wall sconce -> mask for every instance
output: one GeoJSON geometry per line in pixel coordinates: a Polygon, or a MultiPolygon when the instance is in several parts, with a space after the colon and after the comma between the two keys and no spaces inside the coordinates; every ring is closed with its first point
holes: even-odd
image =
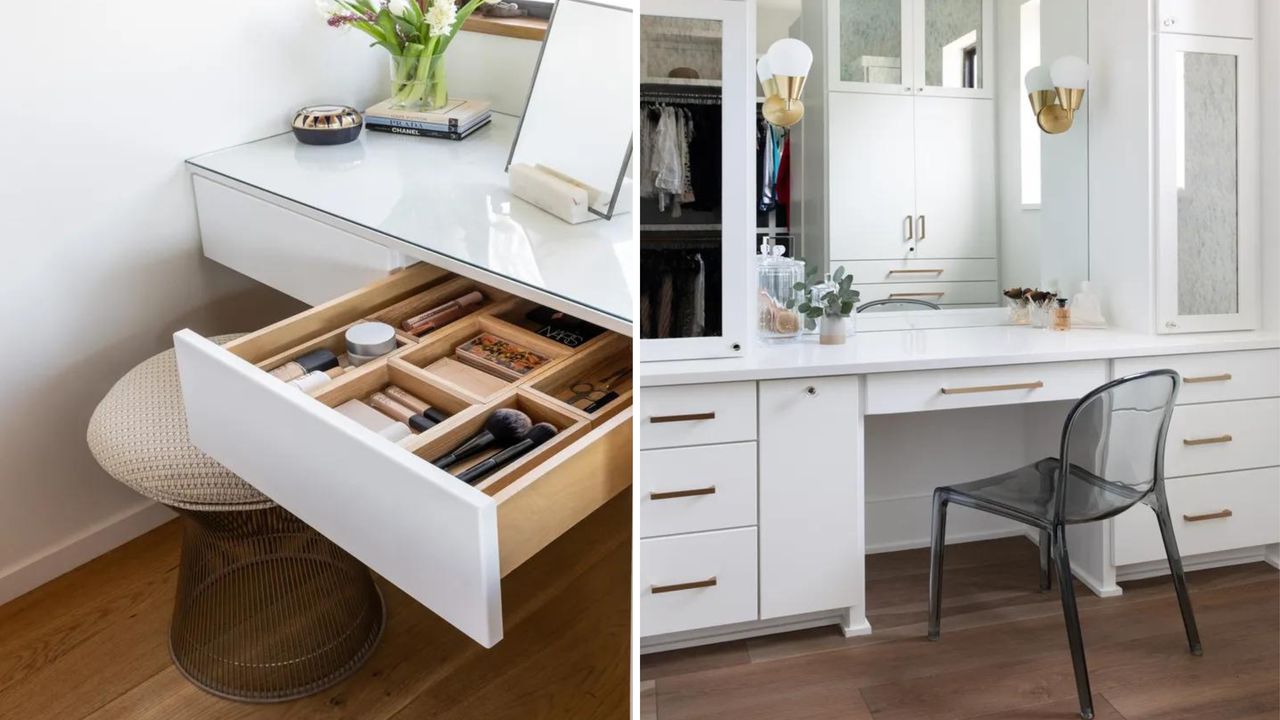
{"type": "Polygon", "coordinates": [[[786,128],[798,123],[804,115],[804,106],[800,99],[813,59],[813,53],[804,42],[792,38],[784,38],[773,43],[766,54],[757,64],[757,71],[766,98],[761,111],[767,121],[776,126],[786,128]]]}
{"type": "Polygon", "coordinates": [[[1057,134],[1067,131],[1072,125],[1075,111],[1079,109],[1088,83],[1089,67],[1085,60],[1074,56],[1063,56],[1052,63],[1051,67],[1037,66],[1028,72],[1025,79],[1029,99],[1039,127],[1047,134],[1057,134]]]}

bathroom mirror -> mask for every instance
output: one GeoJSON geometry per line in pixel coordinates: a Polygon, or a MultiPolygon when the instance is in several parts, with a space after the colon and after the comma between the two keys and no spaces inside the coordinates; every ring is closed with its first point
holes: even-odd
{"type": "Polygon", "coordinates": [[[628,0],[557,0],[508,163],[542,166],[602,193],[609,201],[596,204],[590,212],[607,219],[615,212],[632,150],[634,41],[632,36],[633,10],[628,0]]]}
{"type": "MultiPolygon", "coordinates": [[[[791,132],[793,173],[797,166],[804,181],[796,204],[786,224],[795,254],[825,273],[841,265],[853,274],[863,302],[903,298],[915,309],[965,309],[967,317],[982,318],[973,308],[1001,308],[1005,287],[1039,287],[1072,296],[1088,276],[1088,173],[1089,91],[1067,131],[1051,135],[1038,128],[1023,80],[1029,70],[1068,55],[1088,58],[1087,4],[1076,0],[838,0],[828,7],[805,1],[801,12],[825,11],[828,25],[808,36],[801,29],[815,26],[811,18],[799,17],[788,34],[804,36],[827,63],[826,95],[821,103],[805,98],[812,107],[826,106],[822,114],[811,113],[791,132]],[[812,199],[816,186],[824,189],[819,206],[812,199]]],[[[985,323],[1003,322],[1007,315],[991,310],[985,323]]],[[[904,311],[911,308],[884,304],[874,311],[904,311]]],[[[824,91],[812,82],[805,95],[824,91]]]]}

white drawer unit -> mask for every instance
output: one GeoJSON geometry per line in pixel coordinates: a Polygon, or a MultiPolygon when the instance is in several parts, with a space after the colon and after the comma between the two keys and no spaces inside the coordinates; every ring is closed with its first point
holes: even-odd
{"type": "MultiPolygon", "coordinates": [[[[187,329],[174,335],[191,438],[197,446],[486,648],[503,636],[501,579],[631,483],[631,428],[629,407],[590,415],[539,390],[563,373],[563,383],[598,365],[609,343],[630,343],[607,333],[573,351],[560,350],[548,364],[485,401],[435,379],[411,361],[434,343],[455,342],[446,328],[420,339],[410,337],[399,352],[355,369],[308,395],[271,376],[267,370],[291,349],[312,348],[354,321],[388,314],[443,302],[431,294],[460,278],[426,265],[416,265],[360,290],[221,347],[187,329]],[[501,407],[522,409],[535,420],[555,424],[559,434],[512,465],[470,486],[428,462],[480,429],[491,412],[501,407]],[[444,423],[396,444],[332,409],[348,400],[362,397],[393,383],[450,412],[444,423]]],[[[501,318],[518,300],[508,297],[456,322],[477,322],[529,344],[552,342],[501,318]]],[[[631,394],[614,401],[625,407],[631,394]]]]}
{"type": "Polygon", "coordinates": [[[830,265],[831,272],[842,266],[851,274],[858,285],[890,283],[925,283],[971,281],[998,281],[997,260],[991,259],[917,259],[832,261],[830,265]]]}
{"type": "Polygon", "coordinates": [[[1280,350],[1257,350],[1251,351],[1228,352],[1116,359],[1114,367],[1116,378],[1148,370],[1166,368],[1176,370],[1182,377],[1182,384],[1177,401],[1179,405],[1186,404],[1262,398],[1280,396],[1280,350]]]}
{"type": "MultiPolygon", "coordinates": [[[[1166,493],[1180,554],[1185,557],[1205,553],[1270,544],[1280,542],[1280,468],[1276,467],[1193,477],[1173,478],[1166,481],[1166,493]]],[[[1118,565],[1164,560],[1165,554],[1155,515],[1148,507],[1139,505],[1129,510],[1113,520],[1114,561],[1118,565]]]]}
{"type": "Polygon", "coordinates": [[[283,292],[310,305],[318,305],[367,285],[406,264],[404,256],[385,247],[200,176],[193,176],[192,181],[199,208],[199,223],[204,254],[219,263],[283,292]]]}
{"type": "Polygon", "coordinates": [[[996,305],[1000,300],[1000,294],[997,282],[940,282],[936,281],[922,282],[903,282],[864,284],[856,281],[853,287],[860,292],[859,304],[875,300],[890,299],[904,299],[921,300],[944,306],[955,305],[996,305]]]}
{"type": "Polygon", "coordinates": [[[873,374],[866,377],[866,414],[884,414],[1077,399],[1107,381],[1107,362],[1101,360],[946,369],[873,374]]]}
{"type": "Polygon", "coordinates": [[[1280,465],[1280,399],[1267,399],[1180,406],[1175,411],[1171,420],[1166,444],[1165,471],[1167,477],[1209,473],[1280,465]]]}
{"type": "Polygon", "coordinates": [[[754,440],[756,436],[756,388],[753,382],[738,382],[717,384],[645,388],[641,396],[639,418],[642,429],[640,443],[642,449],[673,447],[754,440]]]}
{"type": "Polygon", "coordinates": [[[642,540],[640,556],[640,621],[644,635],[649,636],[749,621],[757,619],[757,532],[755,528],[735,529],[642,540]]]}
{"type": "Polygon", "coordinates": [[[757,446],[755,442],[738,443],[642,451],[640,462],[639,497],[641,537],[649,537],[756,525],[757,514],[757,446]]]}

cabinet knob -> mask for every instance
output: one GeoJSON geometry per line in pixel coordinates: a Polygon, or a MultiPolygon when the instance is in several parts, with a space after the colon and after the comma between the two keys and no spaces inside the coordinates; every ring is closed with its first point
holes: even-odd
{"type": "Polygon", "coordinates": [[[737,352],[741,350],[741,345],[738,343],[734,343],[731,345],[731,349],[735,352],[737,352]]]}
{"type": "Polygon", "coordinates": [[[1168,27],[1175,25],[1176,19],[1172,17],[1168,17],[1163,20],[1163,26],[1168,27]]]}
{"type": "Polygon", "coordinates": [[[811,396],[817,396],[817,389],[813,386],[809,386],[805,388],[805,393],[811,396]]]}

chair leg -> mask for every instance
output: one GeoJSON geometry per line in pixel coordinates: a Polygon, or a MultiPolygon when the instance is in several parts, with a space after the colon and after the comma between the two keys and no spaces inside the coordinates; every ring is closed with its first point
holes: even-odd
{"type": "Polygon", "coordinates": [[[1190,600],[1182,563],[1166,502],[1161,498],[1155,510],[1165,549],[1170,570],[1182,617],[1190,651],[1193,655],[1202,656],[1202,648],[1190,600]]]}
{"type": "Polygon", "coordinates": [[[1052,543],[1050,531],[1045,530],[1041,530],[1039,536],[1040,585],[1039,586],[1041,592],[1048,592],[1051,588],[1051,577],[1050,564],[1052,543]]]}
{"type": "Polygon", "coordinates": [[[1081,718],[1091,720],[1094,714],[1091,697],[1091,692],[1079,619],[1065,534],[1065,526],[1059,524],[1053,531],[1052,547],[1058,573],[1059,586],[1077,687],[1081,718]]]}
{"type": "Polygon", "coordinates": [[[944,490],[936,489],[933,496],[931,555],[930,561],[928,639],[936,641],[940,638],[941,575],[942,571],[945,536],[946,515],[948,498],[944,490]]]}

